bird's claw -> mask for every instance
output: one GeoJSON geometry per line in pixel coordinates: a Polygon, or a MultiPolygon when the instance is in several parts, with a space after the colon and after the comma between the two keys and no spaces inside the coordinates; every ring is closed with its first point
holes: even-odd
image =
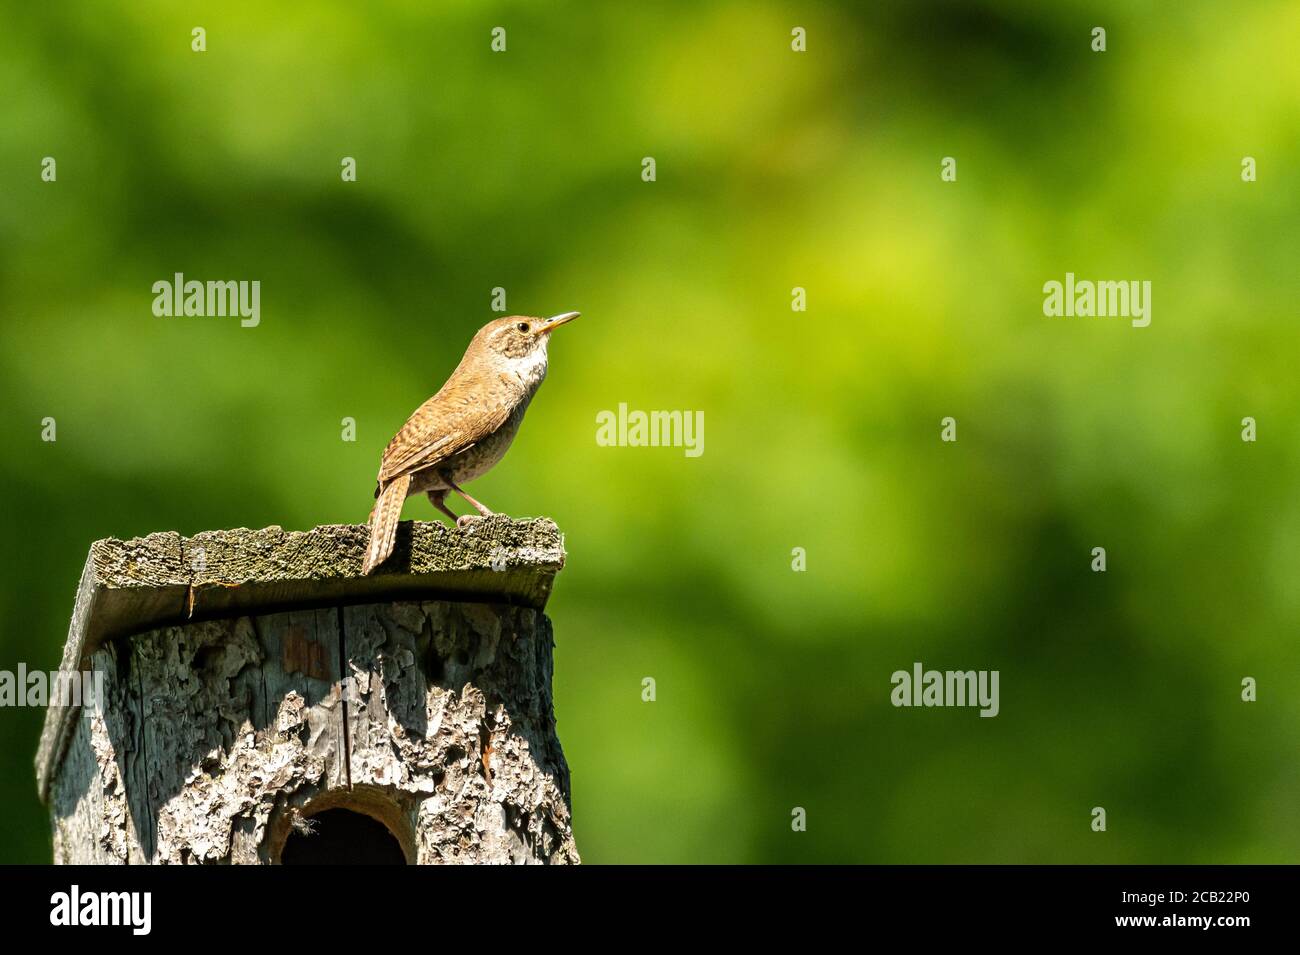
{"type": "Polygon", "coordinates": [[[483,519],[480,515],[470,515],[468,514],[459,516],[456,521],[456,525],[459,529],[464,530],[472,524],[483,519]]]}

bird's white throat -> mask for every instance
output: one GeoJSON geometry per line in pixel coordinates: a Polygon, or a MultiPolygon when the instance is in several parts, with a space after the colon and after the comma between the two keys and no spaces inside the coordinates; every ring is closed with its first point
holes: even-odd
{"type": "Polygon", "coordinates": [[[540,345],[528,354],[517,358],[508,359],[510,371],[516,376],[525,390],[531,393],[538,388],[546,376],[548,359],[547,352],[548,340],[543,340],[540,345]]]}

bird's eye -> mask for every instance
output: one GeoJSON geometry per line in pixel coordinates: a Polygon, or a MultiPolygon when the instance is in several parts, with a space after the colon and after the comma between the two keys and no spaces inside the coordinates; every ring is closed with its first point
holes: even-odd
{"type": "Polygon", "coordinates": [[[521,332],[526,333],[529,331],[530,327],[528,323],[521,322],[516,325],[517,329],[521,332]]]}

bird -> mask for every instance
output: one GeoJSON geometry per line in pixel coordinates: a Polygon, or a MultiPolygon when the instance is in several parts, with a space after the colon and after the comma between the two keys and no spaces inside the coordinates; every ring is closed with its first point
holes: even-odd
{"type": "Polygon", "coordinates": [[[484,474],[500,461],[514,440],[529,404],[547,375],[549,340],[554,330],[581,316],[572,310],[547,318],[508,316],[489,321],[474,335],[461,361],[441,389],[418,408],[394,436],[382,454],[369,525],[369,538],[361,572],[367,576],[391,556],[405,498],[424,492],[435,507],[463,529],[477,518],[473,515],[457,516],[444,501],[454,491],[485,518],[494,513],[463,490],[462,485],[484,474]]]}

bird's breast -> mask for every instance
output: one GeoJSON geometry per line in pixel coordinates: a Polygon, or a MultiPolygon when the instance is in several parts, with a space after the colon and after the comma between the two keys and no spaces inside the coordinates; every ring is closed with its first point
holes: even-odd
{"type": "Polygon", "coordinates": [[[460,483],[471,481],[485,473],[498,463],[508,450],[519,430],[529,399],[525,398],[513,410],[505,422],[497,429],[479,439],[473,446],[451,457],[439,470],[447,470],[455,482],[460,483]]]}

